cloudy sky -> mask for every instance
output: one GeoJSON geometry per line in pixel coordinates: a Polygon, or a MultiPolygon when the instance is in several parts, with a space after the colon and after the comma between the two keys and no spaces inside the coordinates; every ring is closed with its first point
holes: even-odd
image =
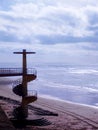
{"type": "Polygon", "coordinates": [[[68,64],[98,64],[98,0],[0,0],[0,62],[11,61],[17,61],[19,58],[19,56],[13,55],[12,51],[18,51],[23,49],[27,49],[29,51],[36,51],[36,55],[29,57],[33,57],[31,59],[35,62],[56,62],[68,64]]]}

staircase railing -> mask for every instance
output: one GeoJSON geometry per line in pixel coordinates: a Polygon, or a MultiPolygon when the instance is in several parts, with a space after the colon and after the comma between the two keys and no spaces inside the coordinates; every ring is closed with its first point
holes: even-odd
{"type": "MultiPolygon", "coordinates": [[[[3,74],[1,75],[6,74],[21,74],[22,76],[23,73],[22,68],[0,68],[0,74],[3,74]]],[[[32,74],[37,75],[37,72],[35,68],[28,68],[27,70],[27,74],[32,74]]]]}
{"type": "MultiPolygon", "coordinates": [[[[33,102],[37,100],[37,91],[31,90],[27,91],[27,96],[23,96],[23,81],[22,80],[24,79],[20,78],[15,81],[14,82],[12,86],[14,88],[12,89],[15,94],[22,97],[22,101],[20,105],[21,106],[19,106],[13,110],[13,113],[14,117],[18,119],[19,118],[23,118],[21,119],[26,118],[27,118],[27,113],[23,110],[28,110],[26,109],[28,104],[33,102]]],[[[28,70],[27,68],[26,82],[29,82],[36,79],[37,75],[37,71],[33,68],[34,69],[30,68],[28,70]]]]}
{"type": "Polygon", "coordinates": [[[12,83],[12,88],[13,88],[22,83],[22,79],[20,78],[16,80],[12,83]]]}
{"type": "Polygon", "coordinates": [[[28,96],[33,96],[37,97],[37,91],[35,90],[28,90],[28,96]]]}
{"type": "Polygon", "coordinates": [[[32,74],[37,75],[37,70],[34,68],[28,68],[27,70],[27,74],[32,74]]]}
{"type": "Polygon", "coordinates": [[[0,74],[7,74],[20,73],[22,74],[22,68],[0,68],[0,74]]]}

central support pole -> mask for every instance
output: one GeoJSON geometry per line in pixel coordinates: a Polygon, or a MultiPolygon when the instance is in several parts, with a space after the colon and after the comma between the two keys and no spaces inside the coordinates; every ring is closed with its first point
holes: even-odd
{"type": "Polygon", "coordinates": [[[27,73],[27,68],[26,55],[26,50],[23,50],[23,81],[22,79],[23,83],[22,82],[23,86],[23,97],[27,96],[27,81],[26,77],[27,73]]]}
{"type": "MultiPolygon", "coordinates": [[[[27,63],[26,54],[35,54],[35,52],[26,52],[25,48],[24,50],[23,48],[23,52],[14,52],[14,54],[22,54],[23,55],[23,59],[22,64],[23,64],[22,69],[23,73],[22,80],[22,88],[23,94],[22,99],[23,101],[23,98],[28,96],[27,89],[27,63]]],[[[24,114],[24,117],[27,117],[28,115],[28,107],[26,106],[22,106],[22,110],[24,114]]]]}

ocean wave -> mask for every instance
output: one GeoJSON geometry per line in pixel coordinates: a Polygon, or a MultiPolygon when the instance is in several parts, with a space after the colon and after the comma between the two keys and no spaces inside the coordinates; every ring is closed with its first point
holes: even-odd
{"type": "Polygon", "coordinates": [[[70,73],[79,74],[94,74],[98,75],[98,70],[92,69],[75,69],[71,68],[73,69],[70,68],[68,72],[70,73]]]}
{"type": "Polygon", "coordinates": [[[52,89],[51,88],[58,89],[62,90],[61,89],[72,91],[76,91],[87,92],[94,93],[98,93],[98,89],[96,87],[92,88],[91,86],[84,86],[72,85],[68,84],[70,85],[66,84],[58,83],[48,81],[48,80],[39,79],[36,84],[38,85],[36,86],[42,86],[42,89],[45,88],[47,89],[48,88],[52,89]]]}

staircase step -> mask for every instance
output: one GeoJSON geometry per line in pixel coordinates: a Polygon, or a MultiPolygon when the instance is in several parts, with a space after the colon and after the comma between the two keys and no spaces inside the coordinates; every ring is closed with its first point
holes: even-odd
{"type": "Polygon", "coordinates": [[[25,119],[27,116],[26,112],[24,110],[26,109],[24,109],[20,106],[18,107],[13,110],[13,114],[16,119],[25,119]]]}
{"type": "Polygon", "coordinates": [[[28,104],[33,102],[37,100],[37,96],[26,96],[28,97],[23,97],[22,102],[22,106],[24,106],[28,105],[28,104]]]}
{"type": "Polygon", "coordinates": [[[38,77],[36,75],[32,74],[28,74],[27,77],[27,82],[29,82],[36,79],[38,77]]]}
{"type": "Polygon", "coordinates": [[[16,95],[21,96],[23,96],[22,88],[22,84],[20,84],[18,85],[14,87],[13,86],[13,91],[16,95]]]}

